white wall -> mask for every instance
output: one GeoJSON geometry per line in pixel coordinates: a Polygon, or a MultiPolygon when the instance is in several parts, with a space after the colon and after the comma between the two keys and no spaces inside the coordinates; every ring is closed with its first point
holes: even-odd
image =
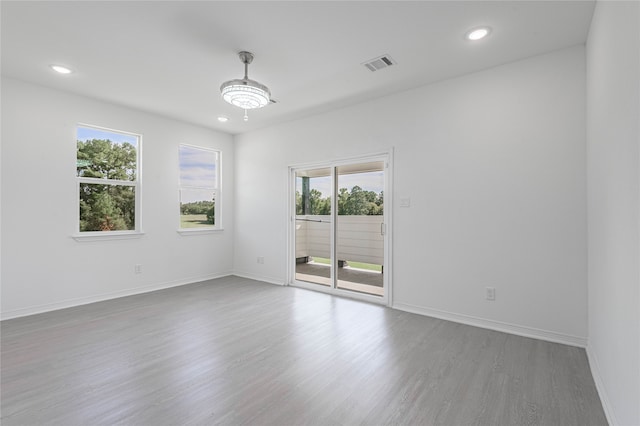
{"type": "Polygon", "coordinates": [[[584,346],[587,333],[586,248],[585,55],[581,45],[398,94],[348,108],[246,134],[236,136],[236,233],[234,262],[236,273],[285,283],[287,275],[287,165],[343,158],[395,148],[394,181],[395,200],[411,197],[411,208],[393,207],[393,289],[394,305],[399,308],[584,346]],[[484,286],[496,287],[496,302],[484,301],[484,286]],[[256,264],[256,256],[265,256],[265,264],[256,264]]]}
{"type": "Polygon", "coordinates": [[[164,118],[9,79],[2,79],[2,317],[6,318],[189,282],[227,274],[232,271],[233,223],[233,147],[232,136],[164,118]],[[78,242],[70,238],[76,228],[77,194],[75,188],[76,125],[78,121],[142,134],[142,224],[145,235],[138,240],[78,242]],[[223,232],[196,236],[178,235],[178,143],[188,143],[222,150],[224,195],[222,208],[223,232]],[[135,276],[133,264],[143,264],[143,273],[135,276]]]}
{"type": "Polygon", "coordinates": [[[639,249],[640,191],[639,156],[640,130],[640,7],[638,2],[597,2],[587,44],[588,223],[589,320],[588,325],[589,340],[588,355],[604,407],[611,423],[622,425],[640,425],[640,253],[639,249]]]}

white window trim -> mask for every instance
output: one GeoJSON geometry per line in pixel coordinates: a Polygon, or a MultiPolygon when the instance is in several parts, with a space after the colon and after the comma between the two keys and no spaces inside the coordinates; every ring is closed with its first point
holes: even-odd
{"type": "Polygon", "coordinates": [[[77,177],[78,183],[85,183],[102,185],[123,186],[130,186],[137,187],[139,182],[135,181],[128,181],[112,179],[93,178],[77,177]]]}
{"type": "Polygon", "coordinates": [[[186,228],[182,229],[182,228],[177,230],[177,233],[183,236],[189,236],[205,234],[212,234],[219,233],[225,230],[223,229],[225,228],[209,228],[211,229],[203,228],[186,228]]]}
{"type": "Polygon", "coordinates": [[[112,231],[108,232],[98,231],[85,231],[87,232],[77,233],[72,235],[72,237],[75,241],[82,242],[88,242],[101,241],[116,240],[137,239],[142,238],[145,234],[144,232],[128,231],[112,231]]]}
{"type": "Polygon", "coordinates": [[[83,242],[115,240],[134,239],[140,238],[145,234],[142,230],[141,198],[142,190],[142,155],[143,135],[141,134],[100,126],[80,122],[75,125],[76,136],[74,143],[75,147],[74,152],[77,160],[77,131],[78,127],[84,127],[134,136],[138,138],[138,145],[136,148],[137,159],[136,160],[136,181],[113,180],[97,178],[76,177],[75,193],[76,227],[75,231],[71,236],[76,242],[83,242]],[[135,193],[135,229],[122,231],[80,231],[80,201],[79,192],[81,183],[121,186],[130,186],[134,187],[135,193]]]}
{"type": "Polygon", "coordinates": [[[222,151],[218,149],[200,146],[191,144],[181,143],[178,147],[178,157],[180,145],[201,150],[214,152],[217,153],[216,177],[217,187],[182,186],[180,180],[180,165],[178,160],[179,173],[178,180],[178,207],[180,204],[180,192],[182,189],[197,190],[211,190],[215,192],[215,204],[214,208],[215,222],[214,226],[210,227],[190,228],[181,228],[181,219],[180,208],[178,208],[178,227],[176,232],[182,236],[192,236],[218,233],[224,230],[222,223],[221,207],[222,203],[222,151]]]}

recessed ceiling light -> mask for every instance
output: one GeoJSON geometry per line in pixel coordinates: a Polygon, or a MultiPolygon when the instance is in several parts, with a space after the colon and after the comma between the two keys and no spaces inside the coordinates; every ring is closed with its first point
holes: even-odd
{"type": "Polygon", "coordinates": [[[476,41],[484,38],[490,33],[491,29],[488,27],[481,27],[472,30],[466,33],[465,38],[472,41],[476,41]]]}
{"type": "Polygon", "coordinates": [[[228,118],[223,116],[219,116],[218,118],[217,116],[218,121],[223,123],[228,121],[228,118]]]}
{"type": "Polygon", "coordinates": [[[61,74],[68,74],[72,73],[72,70],[66,67],[59,65],[50,65],[51,68],[55,71],[61,74]]]}

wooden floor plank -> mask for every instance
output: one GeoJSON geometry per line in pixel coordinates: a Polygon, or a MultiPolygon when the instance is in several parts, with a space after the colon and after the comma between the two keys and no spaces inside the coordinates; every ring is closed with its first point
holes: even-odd
{"type": "Polygon", "coordinates": [[[362,302],[291,287],[281,287],[237,277],[225,278],[2,322],[1,415],[2,425],[90,425],[115,424],[160,425],[270,425],[316,424],[323,425],[381,424],[468,425],[603,425],[607,424],[583,349],[521,337],[416,315],[362,302]]]}

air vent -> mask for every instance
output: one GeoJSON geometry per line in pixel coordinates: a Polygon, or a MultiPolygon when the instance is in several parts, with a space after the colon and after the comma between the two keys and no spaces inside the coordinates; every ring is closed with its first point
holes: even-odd
{"type": "Polygon", "coordinates": [[[373,72],[389,67],[397,63],[387,54],[373,59],[362,64],[373,72]]]}

